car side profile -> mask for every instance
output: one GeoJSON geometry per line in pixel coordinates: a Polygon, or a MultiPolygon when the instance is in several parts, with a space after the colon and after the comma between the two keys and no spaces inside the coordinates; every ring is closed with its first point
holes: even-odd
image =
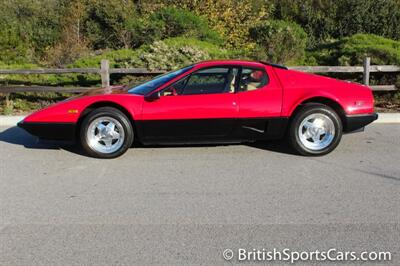
{"type": "Polygon", "coordinates": [[[370,88],[363,85],[287,69],[281,66],[261,62],[230,60],[227,61],[207,61],[194,64],[162,75],[142,84],[134,86],[115,86],[91,90],[78,96],[63,101],[31,114],[18,124],[28,132],[43,139],[62,140],[78,140],[89,155],[101,158],[113,158],[121,155],[131,147],[135,139],[144,144],[187,144],[210,143],[235,143],[286,138],[299,154],[315,156],[327,154],[336,148],[340,141],[343,133],[357,131],[378,118],[374,110],[374,99],[370,88]]]}

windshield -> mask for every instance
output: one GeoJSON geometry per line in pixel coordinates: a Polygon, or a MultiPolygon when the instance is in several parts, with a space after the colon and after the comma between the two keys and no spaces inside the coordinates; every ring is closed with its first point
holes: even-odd
{"type": "Polygon", "coordinates": [[[193,66],[189,66],[184,68],[161,75],[149,81],[134,87],[129,90],[129,93],[143,95],[145,95],[156,89],[163,84],[164,84],[170,81],[180,75],[184,73],[193,68],[193,66]]]}

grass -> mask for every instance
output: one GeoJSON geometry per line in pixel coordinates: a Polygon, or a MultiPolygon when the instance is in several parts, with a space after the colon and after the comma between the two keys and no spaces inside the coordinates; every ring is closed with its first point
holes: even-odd
{"type": "Polygon", "coordinates": [[[12,93],[10,94],[6,94],[0,95],[0,114],[7,115],[16,115],[29,113],[36,110],[41,109],[52,104],[63,100],[74,95],[67,93],[12,93]]]}
{"type": "Polygon", "coordinates": [[[400,91],[396,91],[398,92],[388,92],[382,93],[384,92],[376,93],[374,94],[375,98],[375,107],[378,112],[400,112],[400,91]]]}

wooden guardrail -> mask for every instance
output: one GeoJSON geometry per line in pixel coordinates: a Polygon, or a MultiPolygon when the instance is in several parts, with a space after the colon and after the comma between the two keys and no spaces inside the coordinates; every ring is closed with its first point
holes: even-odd
{"type": "MultiPolygon", "coordinates": [[[[93,74],[99,74],[101,78],[102,87],[106,87],[110,85],[110,74],[127,74],[140,76],[145,75],[156,75],[164,73],[163,71],[151,71],[141,68],[109,68],[109,60],[102,60],[100,68],[79,68],[57,69],[34,69],[10,70],[0,69],[0,75],[15,74],[21,75],[40,74],[66,74],[70,73],[93,74]]],[[[369,85],[370,77],[370,73],[378,72],[389,73],[400,72],[400,66],[390,65],[370,65],[370,58],[366,57],[364,60],[363,66],[297,66],[289,67],[289,69],[315,73],[363,73],[363,82],[365,85],[369,85]]],[[[27,92],[64,92],[77,93],[92,89],[92,87],[66,87],[44,86],[0,86],[0,93],[27,92]]],[[[393,91],[397,89],[395,85],[374,85],[370,87],[375,91],[393,91]]]]}

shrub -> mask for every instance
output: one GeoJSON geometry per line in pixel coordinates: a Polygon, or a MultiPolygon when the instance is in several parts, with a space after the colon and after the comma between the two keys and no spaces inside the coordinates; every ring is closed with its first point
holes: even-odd
{"type": "Polygon", "coordinates": [[[59,27],[60,9],[53,0],[34,1],[24,0],[3,0],[0,6],[0,61],[7,62],[12,64],[17,63],[32,62],[39,58],[46,49],[55,43],[59,36],[59,27]]]}
{"type": "Polygon", "coordinates": [[[2,62],[6,62],[10,64],[14,64],[23,63],[27,61],[29,62],[33,60],[33,50],[28,46],[26,42],[23,41],[15,30],[11,26],[4,29],[0,29],[0,59],[2,62]]]}
{"type": "Polygon", "coordinates": [[[337,25],[334,37],[350,36],[357,33],[367,33],[374,34],[385,37],[400,40],[400,4],[399,0],[388,0],[384,1],[368,0],[358,1],[360,0],[338,0],[337,2],[338,8],[335,20],[337,25]]]}
{"type": "Polygon", "coordinates": [[[105,1],[99,0],[92,0],[87,7],[87,14],[83,21],[86,38],[90,41],[94,49],[101,49],[110,48],[114,49],[129,48],[135,48],[145,43],[153,41],[154,35],[154,27],[148,27],[147,23],[136,11],[135,4],[133,1],[117,0],[109,0],[105,1]],[[149,30],[152,32],[147,32],[149,30]]]}
{"type": "Polygon", "coordinates": [[[274,0],[275,5],[274,16],[277,19],[295,22],[302,26],[309,36],[309,46],[312,47],[322,41],[331,37],[337,29],[337,23],[335,19],[338,1],[326,0],[317,1],[311,0],[296,1],[290,0],[274,0]]]}
{"type": "MultiPolygon", "coordinates": [[[[111,68],[144,68],[162,70],[168,70],[175,69],[202,60],[232,57],[234,53],[213,44],[195,39],[179,37],[156,42],[151,45],[144,45],[140,48],[134,50],[130,49],[110,50],[97,55],[93,54],[79,59],[66,67],[75,68],[99,68],[102,59],[109,59],[111,68]]],[[[96,74],[64,74],[62,75],[0,75],[0,84],[48,85],[69,86],[96,86],[100,84],[100,76],[96,74]]],[[[0,62],[0,68],[19,69],[40,68],[40,65],[30,64],[5,64],[0,62]]],[[[119,83],[122,78],[129,81],[130,75],[118,75],[116,74],[111,76],[113,83],[119,83]]]]}
{"type": "Polygon", "coordinates": [[[400,65],[400,41],[397,41],[388,39],[374,35],[362,34],[357,34],[350,37],[344,38],[339,43],[339,47],[341,55],[338,58],[338,63],[342,65],[354,65],[361,64],[365,56],[370,56],[373,64],[395,64],[400,65]]]}
{"type": "MultiPolygon", "coordinates": [[[[400,41],[388,39],[374,35],[366,34],[357,34],[350,37],[347,37],[321,45],[309,52],[309,55],[315,58],[320,65],[362,65],[364,58],[369,56],[371,59],[371,64],[380,65],[388,65],[386,64],[400,65],[400,41]]],[[[395,84],[398,88],[400,85],[400,76],[392,73],[374,73],[371,77],[371,84],[395,84]]]]}
{"type": "Polygon", "coordinates": [[[365,57],[371,57],[371,64],[393,64],[400,65],[400,41],[397,41],[370,34],[357,34],[350,37],[346,37],[339,40],[323,44],[312,50],[310,54],[316,58],[319,64],[328,65],[361,65],[365,57]]]}
{"type": "Polygon", "coordinates": [[[151,17],[151,22],[161,26],[160,30],[161,32],[161,39],[181,36],[197,38],[201,40],[219,44],[221,43],[221,39],[217,33],[209,28],[207,20],[187,10],[170,7],[161,9],[154,13],[151,17]]]}
{"type": "Polygon", "coordinates": [[[121,50],[116,50],[104,51],[103,53],[96,55],[91,55],[77,60],[72,64],[68,67],[78,68],[95,67],[100,67],[101,61],[102,59],[106,59],[110,61],[110,68],[124,68],[135,67],[134,61],[138,56],[138,50],[126,49],[119,49],[121,50]]]}
{"type": "Polygon", "coordinates": [[[104,52],[100,55],[86,57],[78,60],[73,63],[70,67],[99,67],[102,58],[110,60],[110,66],[116,68],[130,68],[141,67],[151,69],[168,70],[176,68],[199,61],[209,59],[222,59],[232,57],[234,53],[211,43],[206,42],[191,38],[177,37],[155,42],[150,45],[144,45],[137,50],[125,49],[104,52]]]}
{"type": "Polygon", "coordinates": [[[157,41],[148,47],[145,52],[141,54],[140,58],[142,66],[151,69],[169,70],[190,64],[198,61],[205,60],[210,58],[209,54],[205,51],[198,48],[198,47],[186,45],[187,46],[171,46],[162,41],[157,41]]]}
{"type": "Polygon", "coordinates": [[[248,38],[249,28],[263,18],[267,17],[272,12],[273,4],[264,2],[265,0],[208,0],[197,1],[189,0],[142,0],[142,10],[147,13],[151,13],[163,7],[171,6],[191,11],[198,15],[205,17],[208,21],[211,28],[215,30],[226,41],[226,45],[230,48],[243,49],[248,47],[248,38]]]}
{"type": "Polygon", "coordinates": [[[196,39],[192,38],[178,37],[176,38],[171,38],[164,40],[163,40],[168,46],[177,48],[187,46],[195,47],[196,48],[204,51],[208,53],[210,57],[210,59],[226,59],[233,58],[239,55],[240,55],[240,50],[230,50],[223,48],[220,46],[204,41],[200,41],[196,39]]]}
{"type": "Polygon", "coordinates": [[[291,64],[300,62],[304,60],[305,50],[307,43],[307,35],[301,27],[297,24],[279,20],[270,20],[268,21],[263,21],[250,29],[250,36],[254,42],[258,44],[259,48],[255,50],[257,51],[259,56],[264,56],[262,59],[277,63],[284,63],[291,64]]]}
{"type": "Polygon", "coordinates": [[[313,47],[330,38],[340,38],[358,33],[365,33],[376,34],[385,37],[395,39],[400,39],[400,4],[400,0],[387,0],[383,1],[369,0],[318,0],[320,1],[310,0],[295,1],[291,0],[274,0],[275,4],[275,17],[278,19],[293,21],[299,24],[305,29],[309,36],[309,46],[313,47]]]}

